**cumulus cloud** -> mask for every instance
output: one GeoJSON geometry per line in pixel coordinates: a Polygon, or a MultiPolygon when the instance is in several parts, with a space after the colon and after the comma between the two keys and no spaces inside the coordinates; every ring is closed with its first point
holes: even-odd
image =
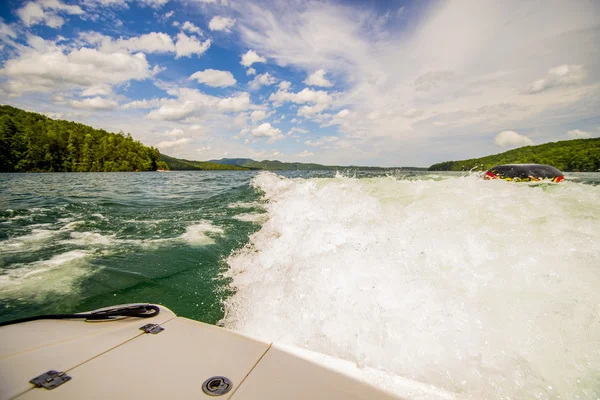
{"type": "Polygon", "coordinates": [[[340,111],[334,116],[337,118],[345,118],[349,116],[350,115],[350,111],[348,109],[344,109],[340,111]]]}
{"type": "Polygon", "coordinates": [[[202,42],[197,38],[193,36],[187,36],[184,32],[180,32],[177,36],[177,41],[175,45],[176,58],[185,57],[189,57],[194,54],[199,56],[206,52],[211,45],[212,41],[208,39],[202,42]]]}
{"type": "Polygon", "coordinates": [[[255,110],[257,111],[253,111],[250,115],[251,120],[254,122],[256,122],[264,119],[268,117],[269,115],[268,113],[263,110],[255,110]]]}
{"type": "Polygon", "coordinates": [[[270,123],[264,123],[256,128],[252,129],[252,135],[256,137],[264,137],[268,138],[267,143],[272,143],[284,137],[280,129],[272,127],[270,123]]]}
{"type": "Polygon", "coordinates": [[[118,107],[119,105],[115,100],[99,97],[94,97],[92,98],[86,98],[81,100],[71,101],[70,105],[75,108],[85,109],[92,110],[112,110],[118,107]]]}
{"type": "Polygon", "coordinates": [[[179,138],[181,139],[176,139],[169,141],[163,141],[157,144],[156,146],[160,149],[170,149],[172,148],[181,146],[191,142],[191,138],[179,138]]]}
{"type": "Polygon", "coordinates": [[[256,70],[253,68],[248,68],[246,72],[246,75],[251,76],[251,75],[255,75],[256,74],[256,70]]]}
{"type": "Polygon", "coordinates": [[[305,157],[312,156],[315,154],[306,150],[304,150],[304,151],[296,155],[299,157],[305,157]]]}
{"type": "Polygon", "coordinates": [[[169,0],[137,0],[140,4],[151,7],[155,9],[159,9],[160,8],[169,2],[169,0]]]}
{"type": "Polygon", "coordinates": [[[100,84],[92,86],[91,86],[85,89],[81,92],[81,96],[85,97],[100,96],[108,96],[112,94],[112,88],[110,85],[104,84],[100,84]]]}
{"type": "Polygon", "coordinates": [[[120,53],[106,54],[95,49],[83,48],[70,50],[37,37],[31,39],[32,47],[22,47],[18,56],[5,62],[3,74],[7,79],[2,88],[9,94],[18,95],[27,92],[47,92],[60,89],[88,88],[104,84],[109,85],[119,84],[132,80],[141,80],[150,77],[153,73],[143,53],[132,54],[120,53]]]}
{"type": "Polygon", "coordinates": [[[573,130],[571,130],[567,132],[568,137],[572,139],[579,139],[588,138],[592,137],[592,134],[588,132],[587,132],[577,129],[573,130]]]}
{"type": "Polygon", "coordinates": [[[257,63],[264,63],[267,61],[265,57],[259,56],[254,50],[250,50],[241,56],[241,64],[246,67],[250,67],[252,64],[257,63]]]}
{"type": "Polygon", "coordinates": [[[159,100],[159,107],[148,114],[146,118],[157,120],[176,121],[195,116],[200,117],[217,112],[238,112],[248,110],[251,106],[250,97],[248,93],[244,92],[234,96],[225,98],[221,98],[205,94],[195,89],[183,88],[179,88],[168,91],[177,98],[164,98],[159,100]]]}
{"type": "MultiPolygon", "coordinates": [[[[585,115],[587,119],[597,116],[599,89],[594,46],[600,39],[600,31],[596,29],[600,9],[588,2],[575,7],[559,0],[552,0],[546,5],[508,0],[500,3],[489,0],[481,0],[475,8],[472,1],[453,1],[430,4],[425,14],[405,8],[403,18],[414,18],[418,22],[401,36],[390,34],[385,23],[373,23],[383,16],[371,8],[360,8],[332,2],[289,3],[282,7],[240,6],[237,27],[245,45],[282,67],[313,72],[321,69],[341,77],[347,85],[329,104],[352,109],[351,117],[337,119],[340,131],[348,135],[357,150],[340,154],[340,158],[355,162],[361,158],[372,161],[372,154],[380,155],[379,161],[389,160],[390,165],[400,156],[407,161],[421,164],[439,161],[441,157],[468,158],[474,150],[482,153],[494,150],[492,141],[477,148],[454,145],[436,150],[444,136],[444,143],[459,143],[488,131],[500,132],[504,126],[522,126],[525,130],[542,123],[555,130],[563,128],[558,124],[573,123],[585,115]],[[548,81],[534,85],[532,92],[561,81],[562,91],[547,90],[546,96],[523,96],[523,88],[541,71],[564,64],[566,60],[575,60],[565,65],[582,65],[589,69],[586,80],[580,80],[576,68],[565,73],[551,73],[548,81]],[[411,109],[426,110],[426,115],[404,114],[411,109]],[[514,9],[527,9],[522,13],[515,13],[514,9]]],[[[269,97],[274,102],[290,101],[291,96],[286,89],[269,97]]],[[[301,112],[308,115],[316,110],[307,108],[301,112]]]]}
{"type": "Polygon", "coordinates": [[[277,79],[271,75],[267,72],[267,73],[257,75],[253,80],[248,83],[249,87],[254,90],[258,89],[262,86],[268,86],[273,84],[277,82],[277,79]]]}
{"type": "Polygon", "coordinates": [[[202,30],[190,21],[186,21],[182,24],[181,29],[183,30],[191,33],[202,34],[202,30]]]}
{"type": "Polygon", "coordinates": [[[280,90],[270,95],[269,100],[277,102],[291,102],[299,104],[307,103],[328,104],[332,101],[332,97],[326,92],[321,90],[315,90],[306,88],[301,91],[297,93],[289,92],[286,90],[280,90]]]}
{"type": "Polygon", "coordinates": [[[312,74],[308,76],[306,80],[303,82],[307,84],[308,85],[313,86],[330,87],[334,85],[330,82],[330,81],[325,78],[325,70],[323,69],[319,69],[312,74]]]}
{"type": "Polygon", "coordinates": [[[226,87],[234,85],[236,81],[231,72],[227,71],[209,69],[205,69],[207,70],[197,72],[191,75],[189,79],[194,79],[201,83],[205,84],[212,87],[226,87]]]}
{"type": "Polygon", "coordinates": [[[0,19],[0,39],[3,35],[5,37],[9,37],[13,39],[17,39],[17,34],[13,27],[13,26],[10,25],[5,23],[0,19]]]}
{"type": "Polygon", "coordinates": [[[525,136],[513,131],[504,131],[495,136],[494,142],[497,147],[505,148],[509,148],[527,146],[534,144],[532,140],[526,136],[525,136]]]}
{"type": "Polygon", "coordinates": [[[184,134],[184,132],[182,129],[174,128],[175,129],[168,130],[164,132],[164,135],[173,137],[180,136],[184,134]]]}
{"type": "Polygon", "coordinates": [[[586,79],[587,74],[582,65],[570,65],[565,64],[549,69],[546,77],[535,81],[528,86],[524,91],[525,93],[532,94],[538,93],[555,87],[576,85],[581,83],[586,79]]]}
{"type": "Polygon", "coordinates": [[[159,99],[153,98],[155,99],[145,100],[147,99],[133,101],[125,104],[121,108],[128,109],[148,109],[156,107],[160,104],[159,99]]]}
{"type": "Polygon", "coordinates": [[[297,127],[293,127],[288,131],[287,135],[290,136],[294,135],[296,133],[300,133],[302,134],[307,133],[309,132],[305,129],[297,127]]]}
{"type": "Polygon", "coordinates": [[[23,23],[28,27],[38,24],[44,24],[52,28],[60,28],[64,23],[64,19],[58,14],[61,13],[72,15],[83,15],[84,11],[77,5],[68,5],[63,3],[59,0],[40,0],[36,2],[30,1],[21,8],[17,10],[17,14],[23,23]]]}
{"type": "Polygon", "coordinates": [[[291,82],[287,81],[283,81],[279,83],[278,87],[283,91],[288,91],[291,86],[291,82]]]}
{"type": "Polygon", "coordinates": [[[215,16],[210,20],[209,25],[209,29],[212,31],[221,31],[230,32],[232,27],[235,23],[235,19],[219,16],[215,16]]]}

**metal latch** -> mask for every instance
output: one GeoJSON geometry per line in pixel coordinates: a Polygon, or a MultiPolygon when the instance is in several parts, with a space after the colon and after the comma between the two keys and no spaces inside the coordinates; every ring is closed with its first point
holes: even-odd
{"type": "Polygon", "coordinates": [[[202,389],[204,393],[210,396],[220,396],[225,394],[231,390],[233,386],[232,382],[226,377],[222,376],[215,376],[206,380],[202,385],[202,389]]]}
{"type": "Polygon", "coordinates": [[[165,329],[159,325],[155,324],[148,324],[138,328],[141,330],[145,332],[146,333],[157,334],[163,331],[165,329]]]}
{"type": "Polygon", "coordinates": [[[54,370],[51,370],[37,377],[30,380],[29,382],[33,384],[37,387],[42,387],[49,390],[53,389],[72,379],[71,377],[67,375],[63,372],[59,372],[54,370]]]}

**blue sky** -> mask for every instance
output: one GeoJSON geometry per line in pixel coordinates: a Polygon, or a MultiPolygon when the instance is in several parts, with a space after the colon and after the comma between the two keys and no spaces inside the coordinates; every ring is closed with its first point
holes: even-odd
{"type": "Polygon", "coordinates": [[[600,16],[600,3],[593,1],[534,0],[362,1],[310,1],[159,0],[9,1],[0,4],[0,102],[113,131],[129,132],[137,139],[172,156],[199,160],[232,157],[341,164],[395,166],[426,166],[440,161],[481,156],[528,144],[600,136],[600,16]]]}

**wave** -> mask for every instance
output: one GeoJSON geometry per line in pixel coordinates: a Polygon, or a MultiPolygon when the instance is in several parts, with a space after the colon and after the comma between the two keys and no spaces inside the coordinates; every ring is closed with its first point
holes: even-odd
{"type": "Polygon", "coordinates": [[[227,327],[264,338],[317,351],[436,386],[468,398],[577,398],[586,398],[600,387],[600,319],[596,311],[600,300],[600,187],[575,184],[532,186],[496,181],[482,181],[477,175],[429,180],[405,180],[397,177],[351,178],[340,175],[330,179],[288,179],[263,171],[251,183],[264,194],[269,219],[243,249],[229,256],[226,276],[231,278],[234,294],[225,302],[227,327]]]}
{"type": "Polygon", "coordinates": [[[87,260],[93,256],[92,252],[79,250],[74,250],[56,255],[49,259],[26,264],[14,264],[11,269],[3,270],[0,276],[0,296],[7,298],[26,298],[30,301],[43,302],[55,295],[62,295],[71,294],[77,291],[77,282],[95,272],[87,265],[87,260]]]}
{"type": "Polygon", "coordinates": [[[207,221],[202,221],[202,222],[188,226],[185,232],[178,238],[186,242],[190,245],[195,246],[214,244],[215,240],[212,236],[225,234],[222,228],[213,225],[207,221]],[[207,233],[212,234],[207,236],[207,233]]]}

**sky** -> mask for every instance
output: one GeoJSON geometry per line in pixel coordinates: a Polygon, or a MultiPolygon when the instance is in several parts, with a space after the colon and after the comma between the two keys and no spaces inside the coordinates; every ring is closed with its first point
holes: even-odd
{"type": "Polygon", "coordinates": [[[40,0],[26,1],[4,0],[0,6],[0,102],[61,119],[72,120],[114,132],[122,131],[170,156],[198,160],[239,157],[343,165],[426,166],[436,162],[478,157],[525,145],[600,136],[600,6],[599,0],[497,0],[341,1],[284,0],[260,1],[213,0],[40,0]]]}

